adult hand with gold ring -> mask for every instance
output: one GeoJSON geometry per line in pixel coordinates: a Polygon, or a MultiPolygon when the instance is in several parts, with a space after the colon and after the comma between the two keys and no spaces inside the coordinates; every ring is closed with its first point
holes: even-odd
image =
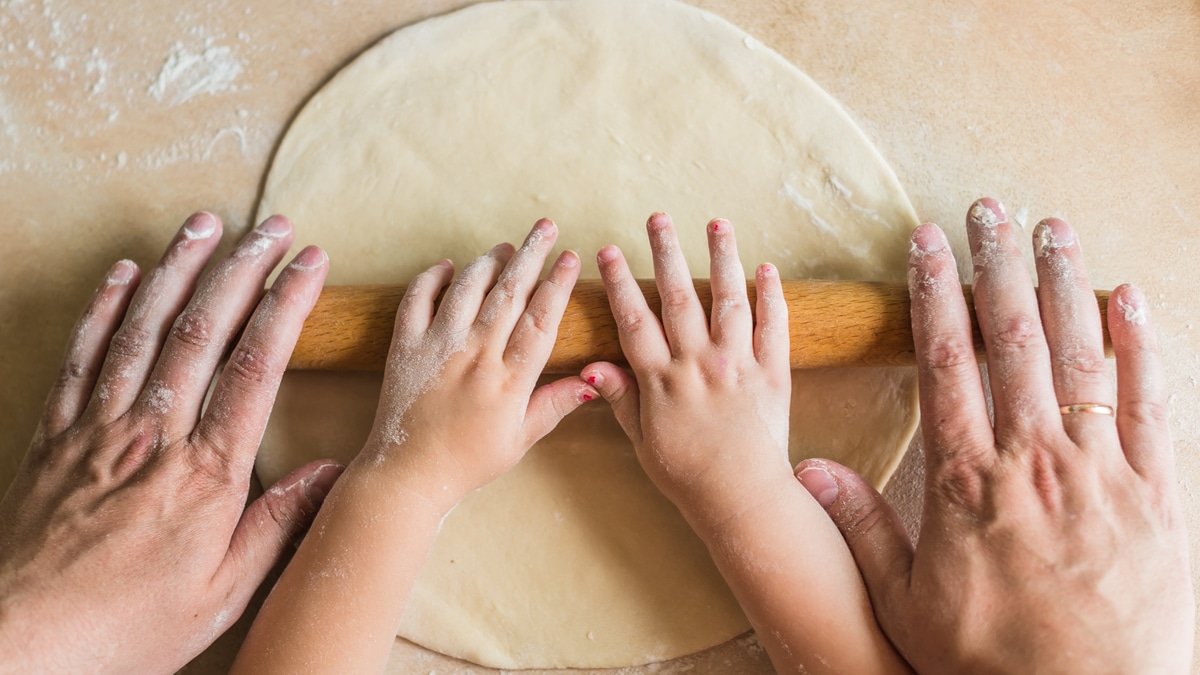
{"type": "Polygon", "coordinates": [[[314,462],[295,470],[247,507],[246,501],[253,461],[284,370],[304,320],[317,299],[328,269],[328,258],[318,247],[306,247],[284,268],[265,296],[263,284],[290,247],[294,233],[288,221],[276,216],[264,221],[203,279],[201,274],[221,239],[221,223],[213,214],[199,213],[186,220],[156,267],[143,277],[132,261],[119,262],[109,271],[77,324],[36,435],[0,507],[0,673],[172,673],[210,644],[239,617],[256,588],[287,547],[303,533],[343,467],[331,461],[314,462]]]}
{"type": "Polygon", "coordinates": [[[973,258],[975,307],[986,348],[994,421],[990,419],[953,256],[942,231],[930,224],[914,231],[908,263],[926,459],[925,500],[920,539],[914,548],[891,507],[853,471],[832,462],[811,459],[797,467],[797,475],[840,528],[863,575],[880,625],[902,654],[919,672],[1091,672],[1186,673],[1192,657],[1194,611],[1184,523],[1176,490],[1162,371],[1143,293],[1130,285],[1115,289],[1107,311],[1118,371],[1115,392],[1103,352],[1100,318],[1074,231],[1060,219],[1043,220],[1033,232],[1039,289],[1031,284],[1012,225],[999,202],[985,198],[972,205],[966,223],[973,258]]]}

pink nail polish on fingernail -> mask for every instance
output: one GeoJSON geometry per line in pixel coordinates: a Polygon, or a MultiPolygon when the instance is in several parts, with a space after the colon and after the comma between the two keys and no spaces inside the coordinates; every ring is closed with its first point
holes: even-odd
{"type": "Polygon", "coordinates": [[[582,400],[585,402],[589,402],[593,400],[594,400],[594,396],[588,393],[583,393],[582,396],[582,400]]]}

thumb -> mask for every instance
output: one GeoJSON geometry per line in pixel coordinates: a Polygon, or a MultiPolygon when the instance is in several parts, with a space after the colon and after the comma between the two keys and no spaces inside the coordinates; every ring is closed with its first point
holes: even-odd
{"type": "Polygon", "coordinates": [[[905,606],[904,592],[908,587],[913,561],[913,547],[899,517],[881,495],[854,471],[838,463],[822,459],[809,459],[800,463],[794,471],[797,479],[826,511],[843,536],[860,570],[881,626],[894,625],[894,612],[905,606]]]}
{"type": "Polygon", "coordinates": [[[597,362],[586,366],[581,373],[582,379],[594,387],[609,403],[619,424],[636,447],[641,445],[642,439],[640,400],[640,392],[637,381],[632,375],[614,364],[606,362],[597,362]]]}
{"type": "Polygon", "coordinates": [[[599,393],[591,386],[578,377],[571,376],[538,387],[531,395],[525,416],[524,428],[526,435],[526,445],[531,446],[555,428],[562,419],[581,405],[598,397],[599,393]]]}
{"type": "Polygon", "coordinates": [[[239,602],[244,605],[288,547],[299,539],[311,523],[324,500],[345,467],[331,460],[318,460],[300,467],[278,481],[246,509],[234,530],[223,566],[223,573],[229,579],[230,603],[239,602]]]}

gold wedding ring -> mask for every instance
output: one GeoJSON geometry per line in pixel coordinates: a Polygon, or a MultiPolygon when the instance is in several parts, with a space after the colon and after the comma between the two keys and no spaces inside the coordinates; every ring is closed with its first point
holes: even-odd
{"type": "Polygon", "coordinates": [[[1077,403],[1061,406],[1059,409],[1060,414],[1065,415],[1079,413],[1101,414],[1102,415],[1115,416],[1114,408],[1108,405],[1095,403],[1077,403]]]}

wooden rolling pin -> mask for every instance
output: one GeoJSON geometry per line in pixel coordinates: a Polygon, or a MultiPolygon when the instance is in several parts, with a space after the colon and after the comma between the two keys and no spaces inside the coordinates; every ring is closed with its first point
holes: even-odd
{"type": "MultiPolygon", "coordinates": [[[[782,287],[789,311],[791,368],[795,369],[826,367],[912,365],[915,361],[908,290],[906,284],[809,280],[785,280],[782,287]]],[[[288,368],[302,370],[383,371],[397,308],[407,286],[403,285],[326,286],[305,324],[288,368]]],[[[589,362],[604,360],[625,364],[616,327],[603,285],[598,279],[579,280],[568,303],[546,372],[576,372],[589,362]]],[[[1112,355],[1106,316],[1109,291],[1096,291],[1104,332],[1105,351],[1112,355]]],[[[638,281],[654,313],[660,313],[660,300],[653,280],[638,281]]],[[[984,346],[974,314],[970,285],[962,288],[971,312],[976,351],[982,356],[984,346]]],[[[709,280],[695,280],[695,286],[706,311],[712,306],[709,280]]],[[[754,307],[755,290],[749,283],[750,303],[754,307]]]]}

